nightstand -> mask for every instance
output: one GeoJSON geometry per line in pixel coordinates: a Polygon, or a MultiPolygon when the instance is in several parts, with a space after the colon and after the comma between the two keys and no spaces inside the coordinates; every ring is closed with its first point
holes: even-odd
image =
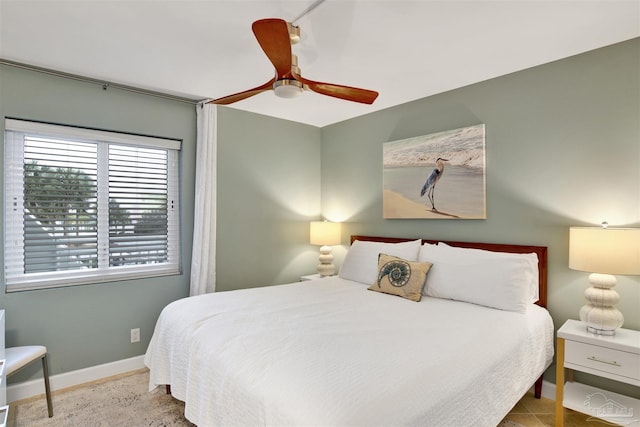
{"type": "Polygon", "coordinates": [[[619,328],[614,336],[597,335],[587,331],[584,323],[574,320],[567,320],[557,333],[556,390],[556,427],[562,427],[564,423],[563,407],[589,414],[612,423],[640,427],[640,400],[582,384],[573,381],[573,371],[575,370],[634,385],[640,387],[640,331],[619,328]],[[565,368],[567,372],[567,381],[565,385],[565,368]]]}

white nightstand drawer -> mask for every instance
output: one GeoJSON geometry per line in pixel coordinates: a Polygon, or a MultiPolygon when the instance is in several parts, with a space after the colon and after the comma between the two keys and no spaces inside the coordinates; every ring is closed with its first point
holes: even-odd
{"type": "Polygon", "coordinates": [[[636,380],[640,380],[640,357],[636,354],[627,352],[574,341],[565,341],[565,364],[574,364],[601,371],[618,375],[636,380]]]}

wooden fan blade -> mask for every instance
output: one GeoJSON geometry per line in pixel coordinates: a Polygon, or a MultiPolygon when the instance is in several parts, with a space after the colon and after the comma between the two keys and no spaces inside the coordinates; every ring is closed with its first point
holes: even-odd
{"type": "Polygon", "coordinates": [[[291,44],[287,22],[281,19],[271,18],[255,21],[252,25],[252,30],[261,47],[274,66],[277,72],[277,78],[280,79],[290,74],[292,66],[292,59],[291,44]]]}
{"type": "Polygon", "coordinates": [[[244,91],[234,94],[212,100],[207,103],[222,105],[227,105],[245,99],[263,92],[269,90],[273,90],[273,83],[277,80],[274,78],[266,83],[260,86],[244,91]]]}
{"type": "Polygon", "coordinates": [[[312,90],[318,93],[346,100],[367,104],[372,104],[380,93],[370,90],[334,84],[314,81],[306,79],[294,72],[292,72],[293,77],[297,80],[306,85],[312,90]]]}

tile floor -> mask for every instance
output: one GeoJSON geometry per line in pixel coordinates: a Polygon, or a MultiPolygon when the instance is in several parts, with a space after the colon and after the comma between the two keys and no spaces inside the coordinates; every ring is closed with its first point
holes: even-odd
{"type": "MultiPolygon", "coordinates": [[[[555,401],[546,398],[536,399],[532,393],[527,393],[505,418],[504,421],[512,421],[527,427],[543,427],[555,425],[555,401]]],[[[596,419],[587,414],[577,412],[564,408],[565,416],[564,423],[565,427],[598,427],[611,426],[612,424],[596,419]]]]}

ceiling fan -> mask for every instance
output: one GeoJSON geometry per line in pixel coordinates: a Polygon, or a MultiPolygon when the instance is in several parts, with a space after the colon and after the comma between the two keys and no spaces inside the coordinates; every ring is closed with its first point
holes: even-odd
{"type": "Polygon", "coordinates": [[[299,28],[284,20],[275,18],[269,18],[256,21],[252,24],[252,30],[259,44],[275,68],[275,76],[263,85],[244,91],[212,100],[208,103],[227,105],[272,89],[280,97],[291,98],[299,95],[304,90],[310,90],[321,94],[359,103],[372,104],[379,94],[375,91],[330,83],[314,81],[302,77],[297,62],[297,57],[292,52],[291,45],[297,42],[301,36],[299,28]]]}

